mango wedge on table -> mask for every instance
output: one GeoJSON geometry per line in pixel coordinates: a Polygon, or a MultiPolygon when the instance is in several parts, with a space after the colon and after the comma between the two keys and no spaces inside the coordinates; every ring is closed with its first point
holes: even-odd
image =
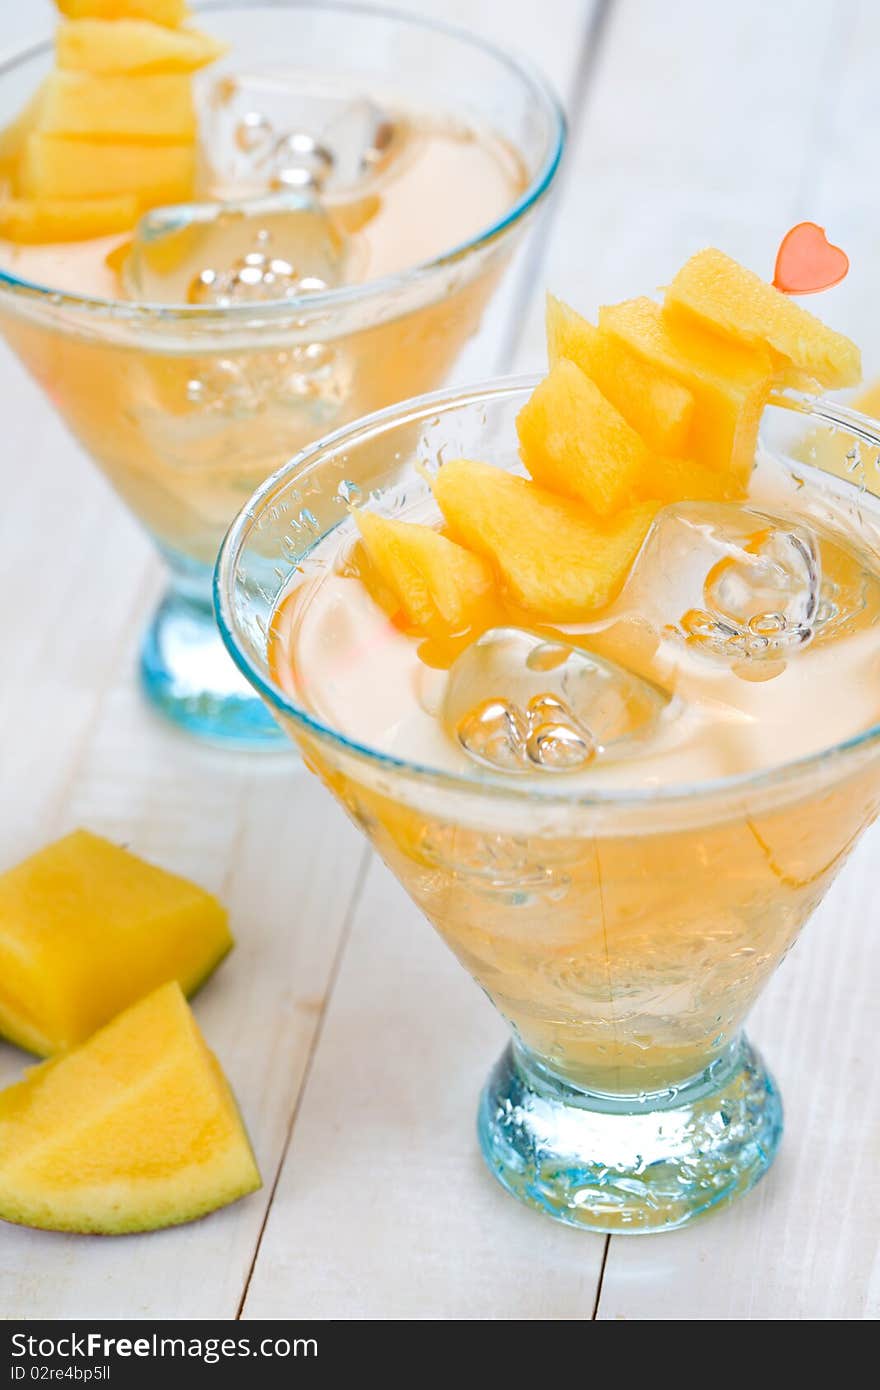
{"type": "Polygon", "coordinates": [[[366,551],[375,570],[400,607],[409,626],[424,634],[459,633],[473,624],[480,612],[491,600],[495,585],[491,566],[479,556],[471,553],[429,527],[386,518],[371,512],[356,510],[355,517],[366,551]]]}
{"type": "Polygon", "coordinates": [[[443,464],[433,481],[433,494],[455,540],[493,563],[510,601],[532,615],[551,622],[578,621],[608,604],[618,593],[647,532],[657,508],[652,502],[622,510],[611,522],[603,524],[584,505],[556,495],[532,481],[515,476],[482,462],[460,459],[443,464]]]}
{"type": "Polygon", "coordinates": [[[0,1034],[30,1051],[46,1056],[76,1046],[121,1010],[167,980],[177,980],[188,994],[195,990],[233,946],[224,909],[212,896],[185,880],[145,862],[94,834],[79,830],[44,849],[0,876],[0,1034]]]}
{"type": "Polygon", "coordinates": [[[187,18],[187,0],[56,0],[57,8],[62,14],[71,18],[98,18],[112,20],[129,18],[150,20],[158,24],[174,27],[181,24],[187,18]]]}
{"type": "Polygon", "coordinates": [[[165,74],[129,76],[124,74],[96,75],[90,73],[59,71],[51,74],[46,83],[39,125],[46,135],[95,140],[127,140],[183,144],[196,138],[196,118],[190,78],[185,74],[165,74]]]}
{"type": "Polygon", "coordinates": [[[661,454],[675,456],[685,451],[694,409],[693,394],[677,380],[648,363],[613,335],[597,328],[568,305],[552,295],[547,295],[546,328],[548,357],[551,368],[562,358],[573,361],[595,384],[651,449],[661,454]]]}
{"type": "Polygon", "coordinates": [[[753,464],[760,418],[774,382],[774,368],[768,351],[759,344],[749,348],[727,340],[696,325],[671,325],[658,303],[644,297],[601,308],[599,326],[619,339],[647,363],[680,381],[694,396],[695,408],[687,442],[687,456],[721,472],[730,471],[740,483],[749,477],[753,464]]]}
{"type": "Polygon", "coordinates": [[[587,503],[599,517],[606,518],[630,501],[649,473],[650,455],[645,443],[589,378],[573,363],[563,357],[555,364],[518,415],[516,424],[522,460],[535,481],[551,490],[587,503]]]}
{"type": "Polygon", "coordinates": [[[190,73],[214,61],[224,53],[225,45],[207,34],[194,30],[175,30],[146,20],[132,19],[77,19],[60,25],[56,34],[56,62],[60,69],[100,75],[190,73]]]}
{"type": "Polygon", "coordinates": [[[769,348],[780,361],[780,384],[833,389],[857,385],[861,376],[860,351],[854,342],[830,328],[788,296],[717,249],[709,248],[691,257],[673,278],[665,296],[665,309],[671,318],[695,321],[744,346],[769,348]]]}
{"type": "Polygon", "coordinates": [[[115,1018],[79,1049],[32,1069],[20,1083],[0,1092],[0,1219],[41,1229],[111,1235],[145,1231],[191,1221],[258,1189],[261,1179],[235,1100],[217,1061],[204,1042],[178,985],[167,984],[115,1018]]]}

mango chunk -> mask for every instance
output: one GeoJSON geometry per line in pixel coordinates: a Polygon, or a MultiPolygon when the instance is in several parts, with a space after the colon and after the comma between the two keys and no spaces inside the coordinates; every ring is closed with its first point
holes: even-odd
{"type": "Polygon", "coordinates": [[[745,496],[745,487],[738,483],[735,475],[722,473],[689,459],[657,456],[653,459],[650,474],[642,489],[642,496],[666,504],[682,501],[718,501],[733,500],[745,496]]]}
{"type": "Polygon", "coordinates": [[[715,248],[710,248],[693,255],[678,272],[666,292],[665,305],[670,314],[683,313],[743,345],[766,344],[783,360],[782,384],[804,385],[804,378],[828,389],[857,385],[861,378],[860,349],[847,337],[831,329],[781,291],[715,248]]]}
{"type": "Polygon", "coordinates": [[[380,577],[400,605],[409,626],[425,634],[457,634],[470,627],[491,598],[495,585],[491,566],[484,560],[428,527],[383,517],[373,512],[357,510],[354,515],[368,555],[380,577]]]}
{"type": "Polygon", "coordinates": [[[127,230],[135,225],[138,215],[138,200],[131,196],[90,199],[31,200],[11,199],[0,202],[0,236],[21,243],[64,242],[87,239],[127,230]]]}
{"type": "Polygon", "coordinates": [[[192,196],[195,177],[195,146],[192,142],[178,145],[154,145],[66,139],[37,132],[28,138],[20,172],[21,192],[27,197],[39,199],[91,198],[132,194],[143,206],[185,201],[192,196]]]}
{"type": "Polygon", "coordinates": [[[14,170],[24,150],[28,138],[37,128],[42,111],[46,82],[44,81],[31,96],[19,115],[0,131],[0,170],[7,172],[14,170]]]}
{"type": "Polygon", "coordinates": [[[668,322],[659,305],[647,298],[639,298],[600,309],[600,327],[613,334],[647,362],[681,381],[691,391],[696,406],[687,442],[687,456],[721,472],[733,472],[737,484],[745,483],[752,470],[760,418],[773,382],[773,366],[766,351],[732,343],[695,325],[686,327],[668,322]]]}
{"type": "Polygon", "coordinates": [[[0,1093],[0,1219],[37,1228],[109,1235],[151,1230],[194,1220],[259,1188],[260,1176],[235,1100],[217,1061],[205,1043],[177,984],[170,982],[117,1017],[79,1049],[30,1070],[23,1081],[0,1093]]]}
{"type": "Polygon", "coordinates": [[[443,464],[433,482],[433,494],[455,539],[492,562],[513,602],[532,615],[551,622],[577,621],[606,606],[619,592],[656,512],[656,503],[647,503],[622,511],[611,524],[601,524],[584,505],[558,496],[535,483],[481,462],[459,459],[443,464]]]}
{"type": "Polygon", "coordinates": [[[174,30],[146,20],[130,19],[79,19],[60,24],[56,34],[56,62],[59,69],[87,72],[100,75],[190,73],[218,59],[226,50],[226,45],[207,34],[194,30],[174,30]]]}
{"type": "Polygon", "coordinates": [[[57,9],[70,19],[97,18],[111,20],[131,18],[147,20],[170,27],[176,27],[183,22],[187,14],[186,0],[56,0],[57,9]]]}
{"type": "Polygon", "coordinates": [[[593,325],[565,303],[548,294],[546,312],[546,329],[549,361],[552,367],[561,357],[571,360],[589,377],[651,449],[661,454],[676,455],[685,449],[694,410],[694,398],[686,387],[630,351],[623,342],[593,325]]]}
{"type": "Polygon", "coordinates": [[[516,418],[522,460],[534,480],[550,490],[587,503],[599,517],[607,518],[632,498],[636,488],[648,471],[650,456],[644,442],[589,378],[570,360],[562,357],[538,386],[516,418]]]}
{"type": "Polygon", "coordinates": [[[90,832],[79,830],[46,848],[0,876],[0,1032],[16,1044],[44,1056],[76,1046],[117,1013],[164,981],[177,980],[188,994],[197,989],[233,945],[224,909],[211,895],[183,879],[147,863],[90,832]]]}
{"type": "Polygon", "coordinates": [[[47,135],[98,140],[124,140],[175,143],[195,140],[197,129],[191,79],[185,74],[138,75],[96,75],[82,72],[56,71],[48,77],[39,128],[47,135]]]}

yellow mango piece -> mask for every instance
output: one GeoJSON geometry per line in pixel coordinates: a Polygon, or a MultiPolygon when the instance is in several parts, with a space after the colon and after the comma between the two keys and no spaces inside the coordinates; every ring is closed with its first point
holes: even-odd
{"type": "Polygon", "coordinates": [[[48,77],[39,127],[46,135],[97,140],[130,140],[178,144],[195,139],[197,129],[191,79],[187,74],[133,75],[110,75],[98,76],[83,72],[56,71],[48,77]]]}
{"type": "Polygon", "coordinates": [[[66,139],[37,133],[28,137],[20,175],[21,191],[25,196],[38,199],[90,198],[131,194],[138,198],[142,207],[161,203],[185,201],[192,196],[195,176],[195,146],[193,142],[176,145],[154,145],[66,139]]]}
{"type": "Polygon", "coordinates": [[[138,216],[138,202],[135,197],[125,196],[90,199],[35,200],[11,199],[0,202],[0,236],[22,243],[66,242],[92,238],[126,230],[134,226],[138,216]]]}
{"type": "Polygon", "coordinates": [[[606,606],[619,592],[658,508],[652,502],[624,510],[610,524],[600,524],[584,505],[553,494],[536,483],[481,462],[459,459],[443,464],[433,482],[433,494],[452,534],[460,543],[489,559],[501,577],[511,599],[530,614],[551,622],[577,621],[606,606]]]}
{"type": "Polygon", "coordinates": [[[550,367],[562,358],[570,359],[588,376],[650,448],[658,453],[674,455],[684,450],[694,410],[693,396],[687,388],[628,349],[623,342],[593,325],[560,299],[547,295],[546,330],[550,367]]]}
{"type": "Polygon", "coordinates": [[[0,171],[13,171],[24,150],[28,136],[36,130],[41,115],[46,85],[45,80],[32,95],[18,116],[0,131],[0,171]]]}
{"type": "Polygon", "coordinates": [[[141,19],[171,27],[179,26],[187,16],[186,0],[56,0],[57,7],[61,14],[71,19],[96,18],[109,20],[128,19],[141,19]]]}
{"type": "Polygon", "coordinates": [[[208,1048],[176,983],[167,984],[118,1016],[79,1049],[30,1070],[20,1083],[0,1092],[0,1219],[43,1229],[112,1235],[151,1230],[194,1220],[259,1188],[260,1176],[235,1100],[217,1061],[208,1048]]]}
{"type": "Polygon", "coordinates": [[[657,456],[652,461],[650,474],[642,488],[642,496],[666,504],[681,501],[717,501],[734,500],[745,496],[745,487],[738,484],[734,474],[725,474],[692,460],[670,457],[657,456]]]}
{"type": "Polygon", "coordinates": [[[56,34],[56,63],[58,68],[100,75],[190,73],[216,60],[226,52],[227,45],[200,31],[187,29],[175,30],[146,20],[130,19],[79,19],[60,24],[56,34]]]}
{"type": "Polygon", "coordinates": [[[717,249],[709,248],[691,257],[679,271],[666,291],[665,305],[670,314],[685,314],[746,347],[758,344],[769,346],[782,360],[782,384],[802,385],[804,377],[827,389],[855,386],[861,379],[860,349],[850,339],[831,329],[788,296],[717,249]]]}
{"type": "Polygon", "coordinates": [[[77,1045],[117,1013],[166,980],[176,979],[188,994],[195,990],[233,946],[224,909],[211,895],[182,878],[147,863],[92,833],[80,829],[0,875],[0,1033],[20,1046],[45,1056],[77,1045]]]}
{"type": "Polygon", "coordinates": [[[368,555],[379,576],[401,606],[409,625],[425,634],[456,633],[469,628],[494,592],[494,577],[490,564],[427,526],[404,522],[357,509],[354,515],[368,555]]]}
{"type": "Polygon", "coordinates": [[[650,455],[642,440],[594,383],[572,362],[562,357],[543,380],[516,417],[521,457],[533,479],[549,490],[586,502],[599,517],[608,517],[629,501],[648,470],[650,455]]]}
{"type": "Polygon", "coordinates": [[[758,347],[747,348],[728,341],[695,325],[686,327],[668,322],[658,304],[648,298],[638,298],[600,309],[600,327],[617,337],[647,362],[681,381],[694,396],[694,414],[687,442],[686,455],[718,471],[734,473],[737,485],[747,481],[753,466],[759,421],[773,382],[773,368],[768,353],[758,347]]]}

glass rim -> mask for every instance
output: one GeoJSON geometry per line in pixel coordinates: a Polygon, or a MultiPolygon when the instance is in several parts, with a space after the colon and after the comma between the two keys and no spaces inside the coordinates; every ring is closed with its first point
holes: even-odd
{"type": "MultiPolygon", "coordinates": [[[[401,23],[414,29],[441,34],[479,49],[507,67],[535,97],[548,122],[548,150],[542,163],[518,198],[488,226],[431,259],[378,278],[286,299],[219,307],[211,305],[169,305],[81,294],[22,278],[0,267],[0,291],[48,303],[52,309],[67,308],[134,322],[184,323],[189,325],[240,324],[244,326],[285,319],[289,316],[334,311],[384,297],[447,270],[483,250],[515,226],[538,204],[550,187],[561,161],[567,134],[566,115],[551,83],[530,60],[459,26],[379,4],[359,5],[340,0],[261,0],[250,6],[239,0],[209,0],[192,12],[193,17],[213,11],[309,10],[326,15],[340,14],[401,23]]],[[[54,38],[26,45],[0,58],[0,78],[20,65],[52,49],[54,38]]]]}
{"type": "MultiPolygon", "coordinates": [[[[323,454],[381,435],[391,427],[410,424],[447,406],[478,405],[535,389],[542,373],[493,378],[468,387],[459,386],[430,392],[372,413],[331,432],[295,455],[261,484],[233,521],[220,547],[213,575],[213,598],[216,619],[223,643],[241,673],[272,708],[299,726],[304,732],[380,772],[399,775],[468,796],[487,797],[550,808],[642,809],[745,792],[770,790],[880,741],[880,720],[858,734],[804,756],[764,769],[701,781],[666,784],[656,787],[576,789],[566,793],[560,777],[545,786],[530,777],[528,784],[488,772],[478,777],[435,767],[391,754],[344,734],[290,699],[281,687],[258,671],[238,637],[232,600],[238,559],[261,516],[300,471],[318,462],[323,454]]],[[[787,391],[784,396],[772,395],[767,404],[815,418],[822,423],[844,429],[880,451],[880,425],[854,409],[822,398],[787,391]]],[[[857,484],[798,461],[798,472],[805,471],[841,488],[846,496],[865,494],[857,484]]]]}

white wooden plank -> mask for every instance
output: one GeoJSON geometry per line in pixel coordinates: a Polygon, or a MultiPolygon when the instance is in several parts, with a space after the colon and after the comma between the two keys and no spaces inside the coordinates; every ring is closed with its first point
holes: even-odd
{"type": "MultiPolygon", "coordinates": [[[[484,1171],[473,1132],[478,1091],[504,1035],[492,1011],[381,866],[373,864],[361,902],[262,1243],[245,1307],[245,1317],[300,1316],[372,1318],[580,1318],[591,1314],[605,1241],[555,1226],[512,1202],[484,1171]]],[[[570,101],[574,94],[575,64],[592,8],[579,7],[580,27],[562,22],[548,34],[546,16],[529,5],[467,6],[467,21],[492,17],[492,31],[542,60],[570,101]]],[[[497,340],[482,369],[497,369],[497,340]]]]}
{"type": "Polygon", "coordinates": [[[504,1042],[504,1028],[468,977],[383,867],[374,861],[355,921],[245,1307],[245,1318],[442,1319],[577,1319],[590,1314],[604,1242],[548,1221],[508,1197],[484,1169],[475,1138],[476,1101],[485,1075],[504,1042]]]}

